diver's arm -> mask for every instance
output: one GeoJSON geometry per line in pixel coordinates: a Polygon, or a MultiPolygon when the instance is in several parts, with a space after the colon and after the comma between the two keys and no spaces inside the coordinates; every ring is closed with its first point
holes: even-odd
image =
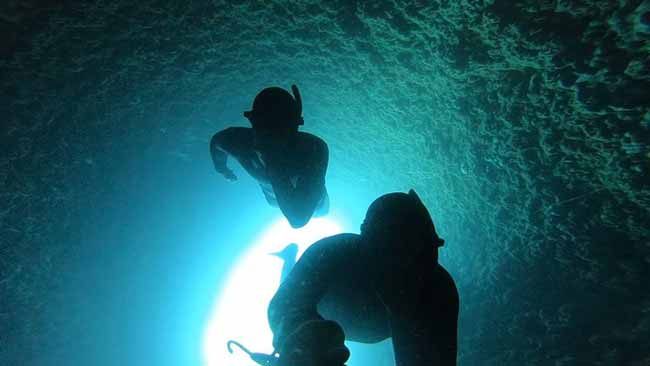
{"type": "Polygon", "coordinates": [[[419,330],[411,327],[411,325],[403,326],[405,325],[396,326],[391,323],[391,335],[396,364],[408,366],[427,366],[431,365],[450,366],[456,366],[457,351],[455,338],[453,341],[447,342],[436,335],[431,334],[428,330],[419,330]]]}
{"type": "Polygon", "coordinates": [[[222,174],[230,170],[227,166],[227,155],[224,151],[219,148],[214,137],[211,142],[210,148],[211,156],[213,161],[214,167],[216,171],[222,174]]]}
{"type": "Polygon", "coordinates": [[[269,324],[274,335],[273,344],[277,350],[281,346],[285,338],[306,321],[324,319],[317,311],[317,305],[325,294],[332,277],[332,270],[338,270],[339,266],[333,263],[334,259],[332,252],[331,241],[342,240],[342,235],[322,239],[310,246],[300,258],[290,273],[282,283],[269,304],[268,313],[269,324]]]}
{"type": "Polygon", "coordinates": [[[228,136],[228,129],[216,133],[212,138],[210,144],[210,152],[216,172],[222,173],[228,170],[227,163],[228,154],[223,146],[227,144],[226,143],[228,136]]]}
{"type": "Polygon", "coordinates": [[[395,324],[394,319],[391,323],[391,337],[396,365],[413,366],[428,366],[432,365],[449,366],[455,366],[455,362],[451,364],[447,362],[443,362],[441,351],[438,342],[429,335],[423,334],[428,332],[428,330],[419,330],[415,329],[414,324],[395,324]]]}
{"type": "Polygon", "coordinates": [[[230,180],[236,179],[236,177],[232,171],[227,165],[228,155],[237,155],[242,148],[246,140],[247,129],[239,127],[232,127],[223,130],[215,134],[212,138],[210,144],[210,151],[214,166],[216,171],[230,180]]]}
{"type": "MultiPolygon", "coordinates": [[[[436,280],[439,284],[430,296],[425,296],[425,300],[416,307],[416,312],[393,314],[390,321],[391,329],[391,336],[397,365],[420,366],[436,365],[445,366],[456,366],[457,358],[457,328],[459,309],[459,298],[457,290],[451,277],[441,266],[436,267],[436,280]]],[[[410,300],[411,305],[417,301],[410,300]]]]}
{"type": "Polygon", "coordinates": [[[328,164],[328,158],[329,152],[327,146],[322,140],[318,139],[318,143],[314,147],[313,153],[308,155],[304,163],[304,169],[294,179],[280,168],[283,167],[270,164],[267,170],[280,208],[284,215],[289,221],[292,227],[297,228],[304,226],[311,218],[319,203],[325,193],[325,176],[328,164]]]}

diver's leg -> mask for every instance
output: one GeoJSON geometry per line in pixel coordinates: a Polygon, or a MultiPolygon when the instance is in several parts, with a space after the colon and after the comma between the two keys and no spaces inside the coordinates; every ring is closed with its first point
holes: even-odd
{"type": "Polygon", "coordinates": [[[320,200],[314,213],[314,217],[321,217],[327,215],[329,211],[330,202],[329,201],[329,196],[327,191],[325,187],[323,195],[320,200]]]}
{"type": "Polygon", "coordinates": [[[266,200],[270,205],[274,207],[278,207],[278,203],[273,193],[263,188],[262,187],[262,191],[264,195],[266,200]]]}

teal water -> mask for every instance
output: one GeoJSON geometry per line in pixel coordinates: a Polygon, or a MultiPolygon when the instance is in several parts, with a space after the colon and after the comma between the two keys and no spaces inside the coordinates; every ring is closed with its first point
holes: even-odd
{"type": "MultiPolygon", "coordinates": [[[[650,51],[647,1],[584,1],[571,4],[560,1],[386,1],[369,4],[353,1],[219,1],[201,2],[121,1],[65,2],[48,7],[33,1],[10,1],[0,7],[0,28],[5,38],[1,53],[0,265],[0,365],[200,364],[200,333],[217,292],[237,257],[278,213],[265,205],[258,187],[243,176],[237,184],[224,183],[211,169],[207,143],[214,132],[229,125],[246,125],[241,113],[264,86],[299,84],[304,100],[305,130],[321,137],[330,145],[330,166],[327,178],[333,209],[354,231],[372,199],[389,191],[416,189],[429,208],[445,244],[440,260],[455,278],[461,297],[459,365],[643,365],[648,363],[650,298],[644,280],[650,273],[650,195],[648,173],[650,158],[650,51]]],[[[369,364],[391,364],[384,350],[367,354],[369,364]]]]}

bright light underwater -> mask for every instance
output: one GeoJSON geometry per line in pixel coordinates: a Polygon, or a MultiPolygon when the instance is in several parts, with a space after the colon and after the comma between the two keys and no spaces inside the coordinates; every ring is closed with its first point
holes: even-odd
{"type": "Polygon", "coordinates": [[[272,334],[268,324],[266,313],[268,304],[280,283],[282,260],[268,253],[280,251],[289,243],[296,243],[299,247],[298,257],[309,246],[319,239],[342,232],[341,227],[334,221],[324,218],[314,218],[305,227],[298,229],[291,228],[287,221],[282,219],[271,225],[241,257],[233,266],[217,299],[203,336],[203,350],[204,364],[208,366],[250,366],[251,362],[247,355],[236,348],[232,355],[227,351],[226,344],[228,340],[237,340],[254,352],[272,353],[273,349],[271,342],[272,334]]]}

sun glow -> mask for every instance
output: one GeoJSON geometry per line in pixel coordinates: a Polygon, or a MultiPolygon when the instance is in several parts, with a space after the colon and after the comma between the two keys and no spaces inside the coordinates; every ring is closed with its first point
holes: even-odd
{"type": "Polygon", "coordinates": [[[282,264],[282,260],[268,254],[280,250],[292,242],[299,245],[298,257],[310,245],[318,240],[341,232],[341,227],[333,221],[325,218],[314,218],[304,228],[292,229],[284,218],[268,228],[232,268],[224,287],[218,297],[203,337],[203,348],[204,364],[208,366],[250,366],[252,361],[242,352],[228,353],[226,346],[227,340],[235,340],[240,342],[253,352],[272,353],[272,334],[268,325],[266,314],[268,304],[279,284],[282,264]]]}

